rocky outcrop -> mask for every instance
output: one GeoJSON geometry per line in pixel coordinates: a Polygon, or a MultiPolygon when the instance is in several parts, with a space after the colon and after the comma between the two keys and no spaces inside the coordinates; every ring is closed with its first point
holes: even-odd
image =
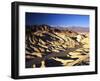
{"type": "MultiPolygon", "coordinates": [[[[74,60],[70,57],[70,56],[69,52],[73,51],[77,48],[81,46],[82,46],[81,39],[85,37],[80,34],[79,34],[76,32],[66,29],[67,30],[60,29],[54,28],[56,27],[51,27],[47,25],[34,25],[32,26],[26,26],[26,36],[25,43],[26,49],[25,47],[26,51],[26,68],[37,67],[41,67],[45,65],[41,65],[44,64],[46,64],[48,67],[53,66],[51,67],[56,66],[63,66],[63,63],[62,63],[58,61],[57,62],[57,58],[63,58],[63,57],[72,61],[74,60]],[[49,61],[52,64],[48,64],[49,61]],[[56,65],[53,65],[53,61],[54,63],[56,65]],[[79,37],[80,35],[80,39],[79,37]]],[[[75,60],[78,58],[74,59],[75,60]]]]}

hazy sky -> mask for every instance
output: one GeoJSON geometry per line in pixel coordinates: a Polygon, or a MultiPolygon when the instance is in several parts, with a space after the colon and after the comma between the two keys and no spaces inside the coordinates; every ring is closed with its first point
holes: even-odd
{"type": "Polygon", "coordinates": [[[67,14],[55,14],[41,13],[32,13],[26,12],[25,16],[26,20],[26,25],[33,25],[38,24],[39,25],[44,24],[58,26],[76,26],[85,27],[89,27],[89,16],[87,15],[81,15],[67,14]]]}

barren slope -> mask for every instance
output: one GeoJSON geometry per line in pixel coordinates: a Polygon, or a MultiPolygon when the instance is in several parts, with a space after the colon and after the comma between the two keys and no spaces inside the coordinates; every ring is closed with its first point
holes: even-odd
{"type": "Polygon", "coordinates": [[[64,30],[58,29],[54,27],[51,27],[47,25],[34,25],[32,26],[27,26],[26,29],[26,44],[25,42],[26,47],[25,50],[26,48],[25,56],[26,54],[26,68],[43,67],[52,67],[63,66],[67,66],[84,65],[89,65],[89,36],[85,35],[83,35],[79,33],[73,31],[67,30],[69,29],[64,30]]]}

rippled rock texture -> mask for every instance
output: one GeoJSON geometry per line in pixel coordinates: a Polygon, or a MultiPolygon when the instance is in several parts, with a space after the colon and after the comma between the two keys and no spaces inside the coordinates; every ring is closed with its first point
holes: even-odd
{"type": "Polygon", "coordinates": [[[67,28],[63,29],[55,27],[52,27],[48,25],[34,25],[32,26],[26,26],[26,30],[25,45],[25,64],[26,68],[34,68],[51,67],[68,66],[76,66],[85,65],[89,65],[89,34],[88,32],[82,33],[78,33],[80,32],[73,31],[67,28]]]}

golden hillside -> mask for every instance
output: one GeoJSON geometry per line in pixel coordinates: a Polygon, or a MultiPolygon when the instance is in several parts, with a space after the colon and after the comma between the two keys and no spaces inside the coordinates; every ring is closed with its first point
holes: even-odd
{"type": "Polygon", "coordinates": [[[51,27],[47,25],[34,25],[32,26],[27,26],[26,29],[26,33],[25,46],[26,46],[25,50],[27,51],[25,51],[26,59],[25,57],[26,61],[26,68],[45,67],[49,67],[66,66],[70,66],[85,65],[89,65],[89,37],[88,33],[84,34],[83,34],[66,29],[58,29],[54,27],[51,27]]]}

